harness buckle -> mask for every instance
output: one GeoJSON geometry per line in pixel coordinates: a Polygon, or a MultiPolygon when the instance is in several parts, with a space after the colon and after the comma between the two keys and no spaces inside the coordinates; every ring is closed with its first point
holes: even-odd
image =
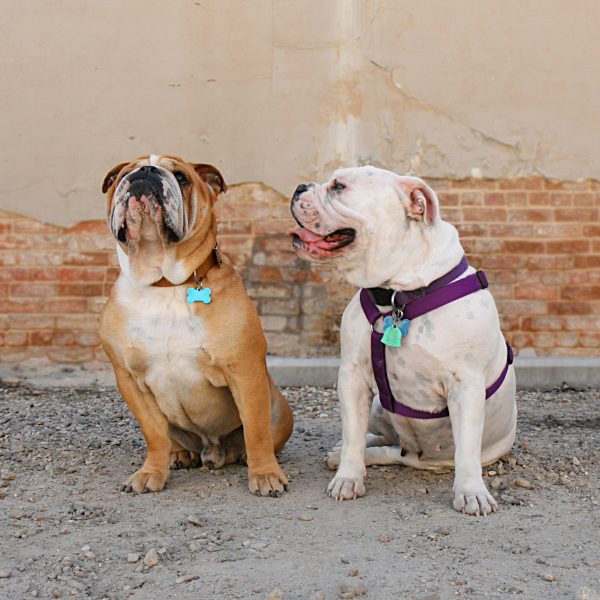
{"type": "Polygon", "coordinates": [[[480,270],[476,270],[476,275],[483,290],[489,287],[489,284],[486,276],[484,272],[480,270]]]}

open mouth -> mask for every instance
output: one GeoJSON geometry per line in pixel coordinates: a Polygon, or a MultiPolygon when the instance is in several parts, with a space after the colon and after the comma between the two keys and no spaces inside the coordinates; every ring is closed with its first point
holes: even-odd
{"type": "Polygon", "coordinates": [[[304,249],[314,255],[335,252],[347,246],[353,242],[356,236],[356,231],[351,228],[342,228],[326,235],[320,235],[301,227],[289,233],[293,239],[292,244],[295,249],[304,249]]]}

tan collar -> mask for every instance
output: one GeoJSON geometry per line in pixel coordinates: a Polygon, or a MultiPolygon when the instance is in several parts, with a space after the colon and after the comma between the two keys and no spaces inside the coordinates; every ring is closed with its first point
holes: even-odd
{"type": "Polygon", "coordinates": [[[194,285],[198,285],[211,269],[216,266],[220,268],[222,261],[220,253],[216,245],[205,261],[198,266],[192,273],[188,279],[180,283],[176,284],[171,282],[164,277],[152,284],[152,286],[161,287],[173,287],[193,283],[194,285]]]}

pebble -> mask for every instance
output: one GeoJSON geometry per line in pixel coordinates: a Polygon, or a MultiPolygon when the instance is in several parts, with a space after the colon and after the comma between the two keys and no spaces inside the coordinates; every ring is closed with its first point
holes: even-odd
{"type": "Polygon", "coordinates": [[[543,578],[547,581],[552,582],[556,580],[556,578],[554,575],[550,574],[544,574],[543,578]]]}
{"type": "Polygon", "coordinates": [[[130,563],[136,563],[138,562],[140,558],[139,554],[135,553],[129,553],[127,556],[127,562],[130,563]]]}
{"type": "Polygon", "coordinates": [[[487,473],[489,477],[496,477],[498,473],[494,470],[489,470],[487,473]]]}
{"type": "Polygon", "coordinates": [[[12,572],[9,570],[4,569],[0,570],[0,579],[6,579],[11,577],[12,576],[12,572]]]}
{"type": "Polygon", "coordinates": [[[271,592],[265,597],[265,600],[282,600],[283,598],[282,592],[279,590],[275,590],[271,592]]]}
{"type": "Polygon", "coordinates": [[[340,584],[340,593],[338,597],[344,599],[351,599],[356,597],[365,595],[366,591],[365,587],[361,584],[354,586],[344,583],[340,584]]]}
{"type": "Polygon", "coordinates": [[[515,468],[517,464],[517,461],[516,457],[509,457],[508,462],[508,463],[511,468],[515,468]]]}
{"type": "Polygon", "coordinates": [[[588,587],[583,587],[578,589],[575,596],[575,600],[600,600],[600,593],[595,592],[594,590],[588,587]]]}
{"type": "Polygon", "coordinates": [[[176,579],[175,582],[178,584],[186,583],[195,580],[199,579],[199,575],[186,575],[188,576],[183,576],[176,579]]]}
{"type": "Polygon", "coordinates": [[[391,540],[390,536],[386,534],[383,534],[379,536],[379,542],[383,543],[387,543],[391,541],[391,540]]]}
{"type": "Polygon", "coordinates": [[[526,489],[530,489],[532,486],[531,482],[528,480],[523,478],[519,478],[514,481],[515,486],[518,487],[526,489]]]}
{"type": "Polygon", "coordinates": [[[143,562],[146,567],[151,568],[157,565],[159,561],[159,557],[156,549],[152,548],[147,552],[144,558],[143,562]]]}
{"type": "Polygon", "coordinates": [[[573,465],[576,466],[580,466],[581,462],[580,461],[577,457],[573,457],[572,462],[573,465]]]}
{"type": "Polygon", "coordinates": [[[206,524],[205,520],[204,520],[197,515],[190,515],[188,516],[187,517],[187,522],[194,526],[199,526],[197,527],[203,526],[206,524]]]}
{"type": "Polygon", "coordinates": [[[302,521],[308,522],[313,520],[314,518],[313,516],[305,514],[303,514],[299,516],[299,520],[302,521]]]}
{"type": "Polygon", "coordinates": [[[353,577],[354,577],[358,576],[359,572],[358,569],[351,569],[348,574],[348,576],[353,577]]]}

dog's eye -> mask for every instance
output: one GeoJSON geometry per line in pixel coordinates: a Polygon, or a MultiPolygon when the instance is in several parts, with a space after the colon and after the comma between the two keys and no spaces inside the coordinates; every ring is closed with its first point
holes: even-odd
{"type": "Polygon", "coordinates": [[[185,185],[189,183],[189,181],[186,175],[181,171],[174,172],[174,174],[177,181],[180,185],[185,185]]]}
{"type": "Polygon", "coordinates": [[[334,180],[331,187],[333,191],[340,191],[344,190],[346,186],[338,180],[336,179],[334,179],[334,180]]]}

